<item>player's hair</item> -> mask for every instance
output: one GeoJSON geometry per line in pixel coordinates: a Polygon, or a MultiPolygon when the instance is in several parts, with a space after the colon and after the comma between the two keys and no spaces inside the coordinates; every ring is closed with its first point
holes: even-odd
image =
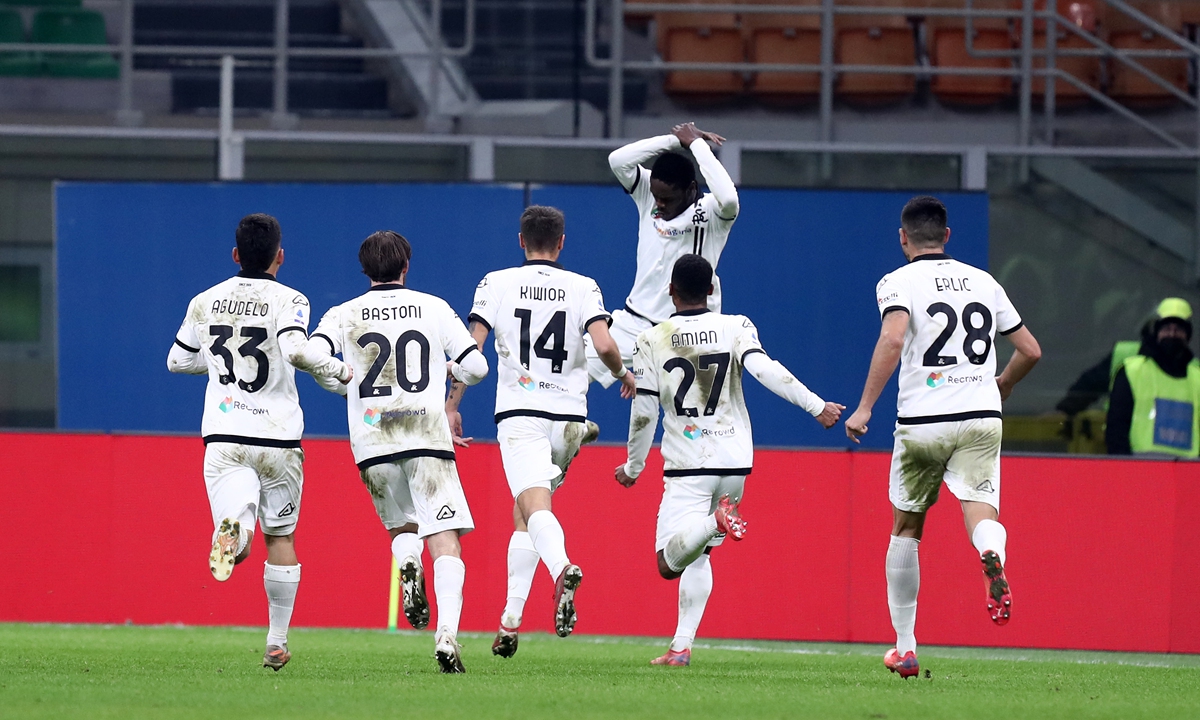
{"type": "Polygon", "coordinates": [[[527,249],[536,252],[549,252],[555,249],[559,240],[564,235],[565,225],[565,218],[563,213],[555,207],[532,205],[525,209],[520,218],[520,232],[527,249]]]}
{"type": "Polygon", "coordinates": [[[235,236],[240,265],[244,271],[254,273],[265,272],[273,263],[281,244],[281,230],[278,221],[272,216],[261,213],[255,213],[242,218],[238,225],[235,236]]]}
{"type": "Polygon", "coordinates": [[[678,189],[685,190],[696,181],[695,168],[691,161],[681,154],[673,152],[666,152],[657,157],[652,167],[651,174],[652,180],[659,180],[678,189]]]}
{"type": "Polygon", "coordinates": [[[382,283],[398,281],[402,274],[407,270],[412,252],[410,243],[402,236],[394,231],[384,230],[369,235],[361,244],[358,257],[363,271],[372,281],[382,283]]]}
{"type": "Polygon", "coordinates": [[[671,279],[676,295],[680,301],[689,304],[705,303],[712,285],[713,269],[710,263],[700,255],[692,254],[685,254],[678,259],[673,267],[671,279]]]}
{"type": "Polygon", "coordinates": [[[911,244],[921,250],[943,246],[946,234],[948,215],[944,204],[933,196],[918,196],[909,200],[902,210],[901,222],[911,244]]]}

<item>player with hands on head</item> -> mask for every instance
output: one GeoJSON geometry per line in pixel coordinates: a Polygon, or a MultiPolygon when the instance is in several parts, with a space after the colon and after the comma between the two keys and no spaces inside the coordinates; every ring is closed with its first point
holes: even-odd
{"type": "Polygon", "coordinates": [[[475,384],[489,373],[488,363],[464,324],[443,299],[404,286],[413,255],[408,240],[393,231],[379,231],[366,238],[360,246],[359,261],[371,284],[367,292],[326,312],[311,340],[321,342],[325,356],[341,353],[360,379],[346,390],[350,441],[359,474],[391,539],[391,549],[400,570],[405,617],[415,629],[427,627],[430,616],[420,555],[426,543],[432,558],[437,606],[435,657],[442,673],[464,673],[457,636],[462,607],[465,566],[461,558],[460,537],[475,527],[457,471],[451,431],[445,412],[445,376],[448,372],[458,383],[475,384]]]}
{"type": "Polygon", "coordinates": [[[713,584],[709,553],[728,535],[741,541],[747,528],[738,510],[746,478],[754,466],[751,423],[742,392],[743,368],[773,393],[810,413],[826,430],[837,423],[845,406],[822,400],[763,350],[754,324],[747,317],[710,311],[707,300],[714,289],[712,265],[700,255],[686,254],[675,262],[668,291],[676,311],[664,322],[639,334],[633,360],[637,392],[631,411],[627,462],[614,471],[618,483],[630,488],[642,472],[654,437],[661,405],[664,414],[662,448],[665,490],[658,514],[655,547],[660,575],[666,579],[679,578],[679,620],[669,651],[651,662],[656,665],[689,666],[692,645],[713,584]]]}
{"type": "MultiPolygon", "coordinates": [[[[508,597],[492,652],[510,658],[517,651],[518,631],[539,557],[555,582],[555,625],[558,636],[569,636],[576,622],[574,596],[583,576],[582,570],[568,559],[563,529],[552,511],[551,499],[582,444],[596,438],[599,428],[586,420],[588,377],[583,345],[586,332],[612,376],[622,382],[622,397],[632,398],[635,388],[632,376],[621,362],[619,349],[607,330],[611,317],[605,309],[600,289],[593,279],[566,270],[557,262],[565,241],[563,213],[555,208],[531,205],[521,215],[519,241],[527,259],[521,266],[488,273],[478,285],[469,319],[471,331],[480,348],[494,329],[498,364],[495,417],[504,472],[515,501],[513,512],[514,530],[508,549],[508,597]]],[[[463,389],[456,386],[447,402],[447,412],[457,412],[463,389]]]]}
{"type": "MultiPolygon", "coordinates": [[[[614,310],[611,331],[626,365],[632,363],[632,354],[638,334],[667,319],[674,311],[667,292],[673,265],[683,254],[699,254],[716,268],[740,208],[736,186],[708,144],[722,145],[726,138],[698,129],[693,122],[676,125],[669,134],[635,142],[611,152],[608,163],[619,182],[634,201],[639,215],[635,281],[622,309],[614,310]],[[710,192],[701,195],[692,160],[697,164],[710,192]],[[650,170],[641,165],[653,161],[650,170]],[[691,158],[678,151],[686,148],[691,158]]],[[[613,382],[598,354],[588,347],[589,377],[606,388],[613,382]]],[[[721,284],[714,274],[714,292],[708,299],[709,310],[721,312],[721,284]]]]}
{"type": "Polygon", "coordinates": [[[321,355],[307,336],[310,306],[306,297],[275,279],[284,259],[279,222],[270,215],[252,213],[238,223],[233,261],[241,266],[241,272],[194,297],[167,358],[170,372],[208,375],[202,424],[205,451],[203,471],[214,525],[209,561],[210,570],[217,581],[227,581],[236,565],[248,559],[256,521],[263,534],[267,550],[263,581],[269,604],[269,628],[263,665],[279,671],[291,658],[286,639],[301,573],[294,546],[303,482],[301,439],[304,423],[294,377],[296,367],[338,387],[350,381],[353,372],[337,359],[321,355]]]}
{"type": "Polygon", "coordinates": [[[877,302],[883,325],[872,359],[859,406],[845,423],[847,435],[856,442],[867,433],[873,406],[899,363],[899,391],[889,487],[894,519],[886,561],[888,600],[898,645],[885,655],[885,666],[906,678],[919,674],[914,630],[919,582],[918,548],[927,511],[937,500],[943,481],[961,503],[968,536],[981,556],[989,613],[994,624],[1005,625],[1011,616],[1012,595],[1005,573],[1007,531],[998,521],[1000,493],[1001,404],[1041,357],[1041,349],[1002,288],[989,273],[951,258],[944,250],[950,238],[946,207],[934,197],[913,197],[901,211],[900,247],[909,264],[885,276],[877,286],[877,302]],[[1010,339],[1016,349],[1004,370],[996,377],[996,332],[1010,339]]]}

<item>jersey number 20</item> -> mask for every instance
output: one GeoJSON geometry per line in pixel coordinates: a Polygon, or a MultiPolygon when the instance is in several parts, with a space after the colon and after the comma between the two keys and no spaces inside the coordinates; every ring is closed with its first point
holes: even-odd
{"type": "MultiPolygon", "coordinates": [[[[711,416],[715,414],[721,395],[731,360],[730,353],[712,353],[698,356],[698,369],[702,371],[712,366],[716,367],[704,411],[704,416],[711,416]]],[[[683,370],[683,378],[675,393],[674,405],[677,416],[697,417],[699,413],[698,408],[685,406],[684,401],[697,376],[697,365],[693,365],[692,361],[683,357],[675,357],[666,361],[663,366],[664,371],[669,373],[676,369],[683,370]]]]}
{"type": "MultiPolygon", "coordinates": [[[[395,343],[397,356],[395,378],[401,390],[410,393],[421,393],[430,383],[429,367],[431,348],[428,339],[421,333],[415,330],[409,330],[402,334],[395,343]],[[420,376],[414,381],[408,377],[407,355],[409,347],[413,341],[417,344],[420,356],[420,376]]],[[[374,384],[385,367],[393,352],[393,348],[387,337],[379,333],[369,331],[358,338],[357,344],[364,349],[371,344],[376,345],[379,351],[373,363],[359,385],[359,398],[392,396],[392,387],[388,385],[378,386],[374,384]]]]}

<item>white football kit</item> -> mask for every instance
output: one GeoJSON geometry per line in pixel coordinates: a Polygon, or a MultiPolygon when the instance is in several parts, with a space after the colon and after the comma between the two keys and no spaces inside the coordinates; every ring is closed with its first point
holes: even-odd
{"type": "MultiPolygon", "coordinates": [[[[669,317],[675,310],[668,293],[670,278],[676,261],[685,254],[699,254],[713,266],[713,292],[708,301],[709,308],[718,313],[721,309],[721,284],[716,269],[739,209],[736,187],[705,140],[694,140],[689,147],[711,192],[700,197],[680,215],[670,220],[660,218],[650,189],[651,171],[641,165],[664,152],[683,149],[675,135],[665,135],[633,143],[614,151],[609,158],[611,169],[637,206],[639,217],[636,276],[624,307],[613,312],[613,322],[610,332],[621,351],[623,362],[629,365],[638,334],[669,317]]],[[[589,372],[592,379],[607,387],[615,380],[588,343],[589,372]]]]}
{"type": "MultiPolygon", "coordinates": [[[[304,426],[290,356],[306,341],[310,307],[305,296],[265,273],[242,272],[194,297],[176,337],[167,365],[173,372],[208,373],[201,432],[206,446],[204,472],[215,526],[224,518],[239,518],[251,524],[256,516],[264,534],[287,535],[294,531],[298,519],[303,481],[301,439],[304,426]]],[[[311,369],[329,375],[337,375],[336,362],[311,369]]]]}
{"type": "MultiPolygon", "coordinates": [[[[663,411],[662,455],[664,462],[664,495],[657,519],[656,550],[662,550],[670,538],[698,516],[712,515],[722,495],[728,494],[734,501],[741,499],[744,481],[753,468],[753,443],[751,425],[743,394],[743,367],[773,392],[816,416],[823,412],[826,402],[809,390],[762,349],[754,324],[745,316],[721,314],[701,309],[680,312],[638,336],[633,360],[638,392],[631,413],[626,474],[635,479],[642,473],[653,438],[660,407],[663,411]]],[[[723,536],[719,536],[709,544],[719,544],[723,536]]]]}
{"type": "Polygon", "coordinates": [[[908,326],[902,351],[899,377],[898,414],[891,470],[889,497],[896,507],[907,512],[923,512],[935,503],[943,480],[959,500],[982,502],[999,509],[1000,489],[1001,398],[996,381],[995,335],[1008,335],[1022,327],[1022,321],[1001,285],[988,273],[939,253],[922,255],[882,279],[877,288],[877,302],[882,318],[895,311],[908,312],[908,326]]]}
{"type": "Polygon", "coordinates": [[[447,303],[438,297],[409,289],[398,283],[374,285],[367,293],[327,311],[312,336],[313,342],[325,342],[330,354],[341,353],[354,376],[346,390],[349,433],[354,458],[384,526],[393,529],[415,521],[419,538],[454,529],[463,534],[473,529],[473,521],[456,468],[454,448],[445,408],[446,360],[483,367],[475,381],[487,373],[486,363],[473,338],[447,303]]]}
{"type": "Polygon", "coordinates": [[[586,428],[588,375],[583,340],[589,325],[597,321],[611,321],[596,281],[564,269],[558,263],[545,260],[528,260],[521,266],[490,273],[478,284],[469,320],[479,322],[494,332],[498,363],[495,417],[504,470],[514,497],[533,486],[555,490],[564,478],[565,466],[578,450],[586,428]]]}

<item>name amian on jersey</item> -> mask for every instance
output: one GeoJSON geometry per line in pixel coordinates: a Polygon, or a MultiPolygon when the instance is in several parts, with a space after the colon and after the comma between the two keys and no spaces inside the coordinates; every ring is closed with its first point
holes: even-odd
{"type": "Polygon", "coordinates": [[[704,330],[706,331],[684,332],[673,333],[671,337],[672,347],[713,344],[719,342],[719,333],[715,330],[704,330]]]}

